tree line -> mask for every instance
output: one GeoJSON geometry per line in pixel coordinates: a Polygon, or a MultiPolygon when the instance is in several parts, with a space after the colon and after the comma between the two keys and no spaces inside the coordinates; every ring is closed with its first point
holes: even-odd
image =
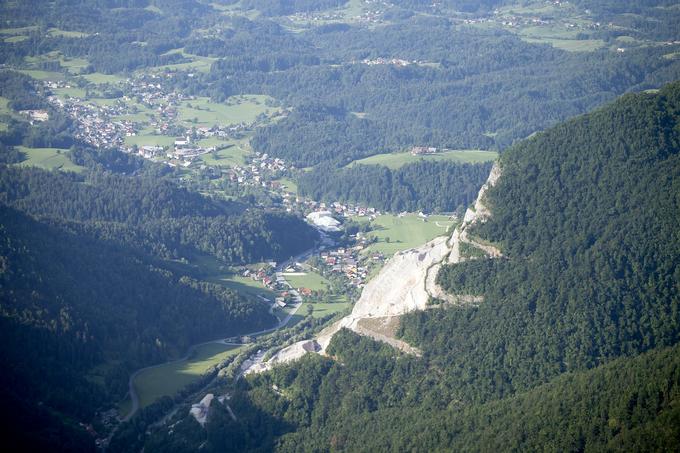
{"type": "Polygon", "coordinates": [[[331,167],[318,167],[311,171],[302,173],[298,180],[298,193],[316,200],[350,202],[372,207],[380,210],[396,212],[406,211],[443,212],[452,212],[458,209],[463,209],[474,201],[491,168],[492,163],[472,164],[421,160],[394,170],[378,165],[355,165],[337,170],[331,167]]]}

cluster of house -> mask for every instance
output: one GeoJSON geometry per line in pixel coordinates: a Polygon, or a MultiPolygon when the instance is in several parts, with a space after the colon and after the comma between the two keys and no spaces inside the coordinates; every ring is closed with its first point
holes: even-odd
{"type": "Polygon", "coordinates": [[[290,16],[293,21],[307,21],[316,22],[335,21],[339,21],[344,19],[344,15],[340,12],[300,12],[290,16]]]}
{"type": "Polygon", "coordinates": [[[384,22],[383,15],[385,11],[385,7],[390,5],[383,0],[364,0],[364,6],[370,8],[363,11],[360,15],[353,17],[353,19],[362,22],[372,24],[378,24],[384,22]]]}
{"type": "Polygon", "coordinates": [[[371,265],[385,263],[385,256],[380,252],[374,252],[367,254],[361,254],[368,245],[368,240],[362,235],[354,236],[355,242],[354,246],[345,248],[343,247],[332,250],[323,251],[319,253],[319,259],[329,272],[343,274],[350,285],[361,289],[365,284],[368,277],[371,265]]]}
{"type": "Polygon", "coordinates": [[[211,127],[198,127],[193,130],[196,137],[200,138],[219,137],[227,139],[230,138],[241,138],[243,133],[251,129],[253,125],[245,122],[241,122],[236,124],[232,124],[225,126],[215,125],[211,127]]]}
{"type": "Polygon", "coordinates": [[[320,202],[317,203],[312,201],[311,204],[314,209],[323,211],[326,210],[330,211],[336,215],[344,218],[359,217],[368,217],[373,221],[377,216],[381,215],[381,212],[371,207],[366,207],[349,203],[334,202],[330,203],[320,202]]]}
{"type": "MultiPolygon", "coordinates": [[[[173,131],[186,129],[177,125],[178,107],[182,101],[195,99],[191,96],[187,96],[164,87],[164,77],[170,77],[157,74],[144,74],[125,80],[122,85],[125,95],[114,102],[100,105],[80,98],[67,96],[63,98],[53,95],[48,97],[48,101],[57,108],[63,111],[75,120],[77,127],[75,137],[97,147],[118,147],[127,153],[136,152],[144,158],[166,157],[170,159],[167,163],[172,166],[188,166],[195,157],[214,151],[215,148],[196,146],[188,136],[175,139],[174,146],[170,151],[152,144],[145,144],[138,148],[125,145],[125,137],[136,136],[141,128],[146,126],[121,117],[137,113],[138,109],[135,104],[149,108],[153,112],[148,115],[148,126],[153,128],[157,134],[168,135],[173,131]]],[[[240,138],[252,125],[243,122],[224,126],[203,127],[193,128],[190,135],[195,139],[213,137],[240,138]]],[[[31,121],[46,121],[49,117],[47,111],[24,111],[31,121]]],[[[49,89],[72,88],[69,83],[62,81],[47,81],[43,84],[49,89]]],[[[275,166],[283,167],[283,161],[275,163],[275,166]]]]}
{"type": "Polygon", "coordinates": [[[77,129],[74,135],[78,139],[86,142],[96,147],[115,147],[123,145],[126,136],[135,135],[136,125],[131,121],[124,119],[116,119],[116,117],[131,113],[124,103],[118,102],[108,105],[98,105],[87,103],[80,98],[72,97],[65,99],[61,99],[56,96],[48,96],[48,102],[63,111],[71,117],[76,120],[77,129]]]}
{"type": "MultiPolygon", "coordinates": [[[[273,301],[262,295],[257,296],[264,302],[272,304],[274,308],[284,308],[291,304],[303,303],[303,296],[308,297],[312,295],[312,291],[307,288],[293,288],[286,279],[284,273],[275,270],[276,262],[269,262],[267,267],[261,267],[256,270],[244,269],[240,272],[242,276],[261,282],[263,286],[278,293],[273,301]]],[[[285,269],[285,272],[297,272],[302,264],[297,263],[292,265],[285,269]]]]}
{"type": "MultiPolygon", "coordinates": [[[[467,18],[462,21],[467,24],[492,23],[502,25],[506,27],[533,26],[542,26],[555,24],[556,20],[551,17],[532,15],[520,15],[508,13],[498,10],[494,10],[492,16],[487,16],[475,18],[467,18]]],[[[591,23],[572,23],[566,22],[561,24],[570,29],[598,29],[601,25],[599,22],[591,23]]],[[[559,7],[569,3],[568,1],[554,0],[546,0],[545,4],[559,7]]]]}
{"type": "Polygon", "coordinates": [[[49,113],[45,110],[22,110],[18,113],[29,119],[30,124],[34,124],[36,122],[44,122],[49,120],[49,113]]]}
{"type": "Polygon", "coordinates": [[[232,168],[225,170],[227,177],[232,181],[244,186],[256,186],[267,187],[284,192],[281,183],[272,181],[290,168],[283,159],[273,157],[266,154],[262,154],[256,153],[256,157],[252,159],[248,165],[241,166],[237,165],[232,168]]]}
{"type": "Polygon", "coordinates": [[[269,262],[267,267],[260,267],[255,270],[248,269],[244,269],[241,274],[243,277],[247,277],[260,282],[266,287],[273,290],[277,289],[276,284],[276,274],[274,269],[276,265],[276,262],[269,262]]]}

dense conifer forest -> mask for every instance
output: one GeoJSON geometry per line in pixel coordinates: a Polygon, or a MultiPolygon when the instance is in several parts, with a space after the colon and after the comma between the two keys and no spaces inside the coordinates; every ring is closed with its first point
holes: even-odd
{"type": "Polygon", "coordinates": [[[443,162],[429,162],[421,161],[394,170],[378,165],[357,165],[334,172],[331,168],[324,167],[312,172],[303,173],[300,177],[298,187],[301,194],[315,199],[328,201],[341,200],[372,206],[378,209],[395,212],[407,211],[450,212],[463,209],[475,199],[479,188],[485,180],[491,168],[491,163],[483,164],[462,164],[443,162]]]}

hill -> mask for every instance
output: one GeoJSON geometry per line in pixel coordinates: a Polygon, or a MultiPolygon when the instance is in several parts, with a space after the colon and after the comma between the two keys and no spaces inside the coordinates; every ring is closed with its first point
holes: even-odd
{"type": "Polygon", "coordinates": [[[2,377],[3,401],[14,401],[12,417],[4,419],[15,429],[10,429],[9,446],[16,435],[26,436],[27,445],[68,444],[73,441],[71,434],[57,435],[64,419],[68,425],[77,426],[77,421],[90,421],[96,413],[124,396],[130,371],[140,366],[182,355],[188,346],[199,341],[271,326],[276,322],[264,305],[256,305],[236,293],[180,275],[176,275],[162,268],[156,260],[137,250],[93,237],[80,231],[75,233],[50,222],[40,222],[12,208],[0,206],[0,260],[2,267],[0,290],[0,334],[3,344],[0,360],[5,370],[2,377]],[[39,422],[46,417],[51,423],[39,422]]]}
{"type": "Polygon", "coordinates": [[[201,281],[187,262],[209,253],[225,265],[257,262],[266,258],[285,259],[314,245],[317,233],[303,221],[285,213],[262,210],[216,200],[189,191],[152,172],[130,176],[105,170],[101,164],[76,173],[6,166],[0,167],[0,333],[4,346],[0,359],[6,370],[2,378],[4,400],[15,402],[7,441],[35,447],[62,444],[67,451],[91,448],[94,440],[78,426],[95,420],[95,413],[106,409],[126,395],[130,373],[137,368],[182,356],[190,345],[203,341],[272,327],[277,321],[266,304],[255,302],[221,286],[201,281]]]}

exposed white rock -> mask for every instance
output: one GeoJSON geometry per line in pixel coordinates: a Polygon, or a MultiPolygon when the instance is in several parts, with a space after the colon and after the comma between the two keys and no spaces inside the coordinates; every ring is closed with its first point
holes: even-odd
{"type": "Polygon", "coordinates": [[[204,426],[207,421],[208,414],[211,403],[214,398],[214,394],[208,393],[199,403],[193,404],[189,412],[195,418],[197,422],[204,426]]]}

